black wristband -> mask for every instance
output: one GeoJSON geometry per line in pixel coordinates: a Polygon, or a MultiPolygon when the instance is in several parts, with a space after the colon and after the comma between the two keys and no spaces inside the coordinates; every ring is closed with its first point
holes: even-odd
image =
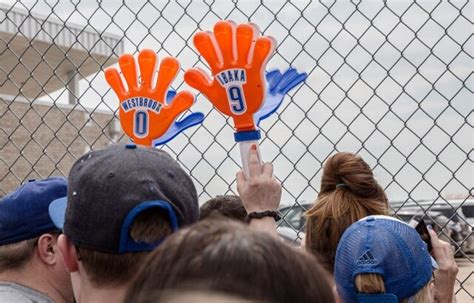
{"type": "Polygon", "coordinates": [[[272,211],[268,210],[269,211],[258,212],[254,212],[247,214],[247,215],[244,220],[244,221],[248,223],[249,222],[253,219],[260,219],[266,217],[273,217],[275,221],[279,221],[281,218],[276,211],[272,211]]]}

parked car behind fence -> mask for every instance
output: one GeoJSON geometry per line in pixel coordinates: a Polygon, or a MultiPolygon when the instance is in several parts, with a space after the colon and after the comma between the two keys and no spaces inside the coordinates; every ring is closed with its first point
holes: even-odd
{"type": "MultiPolygon", "coordinates": [[[[474,199],[468,199],[466,200],[456,200],[414,201],[391,202],[390,207],[392,215],[408,223],[413,220],[419,222],[422,218],[426,224],[432,225],[435,230],[443,240],[450,242],[455,248],[457,258],[467,254],[474,254],[474,236],[472,230],[474,226],[474,199]]],[[[305,220],[304,213],[313,205],[310,203],[297,203],[293,205],[281,207],[279,211],[282,218],[278,223],[278,230],[280,235],[285,239],[295,245],[299,245],[305,236],[304,230],[305,220]]]]}

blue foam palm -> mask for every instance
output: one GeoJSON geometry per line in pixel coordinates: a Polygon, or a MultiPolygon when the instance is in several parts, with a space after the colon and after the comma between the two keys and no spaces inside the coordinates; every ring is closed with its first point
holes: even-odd
{"type": "Polygon", "coordinates": [[[266,76],[267,86],[266,97],[263,105],[258,112],[254,114],[254,118],[257,125],[263,120],[272,115],[281,105],[286,94],[292,89],[303,82],[307,77],[307,73],[299,73],[295,68],[288,68],[283,74],[278,70],[274,70],[267,72],[266,76]]]}
{"type": "MultiPolygon", "coordinates": [[[[202,123],[205,117],[203,113],[197,112],[188,115],[179,120],[174,121],[170,127],[165,134],[158,138],[152,141],[154,147],[165,144],[171,140],[179,134],[185,130],[189,128],[202,123]]],[[[177,91],[169,90],[166,97],[166,102],[170,105],[177,91]]]]}

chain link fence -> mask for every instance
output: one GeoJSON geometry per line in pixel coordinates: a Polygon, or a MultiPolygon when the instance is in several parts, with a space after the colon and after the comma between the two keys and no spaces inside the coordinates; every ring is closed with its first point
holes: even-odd
{"type": "MultiPolygon", "coordinates": [[[[0,197],[28,179],[67,174],[74,161],[86,151],[120,141],[126,142],[117,120],[118,100],[105,83],[103,69],[116,63],[118,56],[125,52],[135,53],[144,48],[156,50],[160,58],[173,55],[180,60],[182,70],[174,83],[174,90],[190,89],[183,81],[183,70],[192,67],[206,68],[192,44],[192,37],[198,30],[211,30],[215,22],[221,19],[256,23],[264,34],[274,36],[280,43],[267,69],[292,66],[309,74],[305,84],[290,92],[278,113],[262,123],[263,138],[261,148],[264,160],[272,162],[284,189],[282,204],[287,206],[281,225],[294,229],[299,236],[302,228],[299,215],[317,196],[324,161],[337,150],[359,153],[373,168],[377,178],[387,191],[394,214],[406,220],[425,215],[456,248],[457,255],[465,257],[472,266],[474,209],[473,190],[473,41],[473,4],[468,1],[337,1],[177,1],[34,1],[20,0],[0,4],[0,197]]],[[[200,95],[192,110],[207,114],[204,125],[188,130],[163,148],[175,156],[194,179],[201,202],[217,195],[235,193],[235,173],[240,167],[239,151],[233,140],[231,124],[200,95]]],[[[473,271],[460,278],[456,294],[473,299],[473,271]]]]}

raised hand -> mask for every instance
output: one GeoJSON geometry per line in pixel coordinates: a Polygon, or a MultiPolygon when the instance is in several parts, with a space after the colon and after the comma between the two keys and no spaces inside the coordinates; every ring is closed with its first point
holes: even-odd
{"type": "MultiPolygon", "coordinates": [[[[247,213],[269,211],[276,211],[280,205],[282,190],[281,182],[277,181],[273,174],[273,166],[270,162],[262,164],[257,151],[257,146],[253,145],[249,151],[249,171],[247,176],[243,171],[239,171],[236,176],[237,189],[243,205],[247,213]]],[[[277,227],[274,219],[270,217],[265,217],[261,219],[255,219],[250,221],[250,226],[258,230],[266,232],[273,236],[278,237],[276,230],[277,227]]]]}
{"type": "Polygon", "coordinates": [[[279,108],[283,101],[286,94],[292,89],[304,81],[307,77],[307,73],[299,73],[296,69],[292,68],[288,68],[283,74],[278,70],[271,71],[266,74],[267,90],[265,99],[264,104],[254,116],[255,121],[257,125],[263,120],[267,118],[272,114],[279,108]]]}
{"type": "Polygon", "coordinates": [[[146,49],[140,52],[138,56],[138,63],[141,77],[141,81],[138,81],[136,64],[132,54],[125,54],[119,57],[119,65],[128,87],[126,89],[121,79],[118,70],[114,68],[110,68],[105,71],[105,78],[120,100],[119,113],[120,120],[124,133],[128,136],[137,144],[148,146],[153,146],[153,141],[165,135],[180,114],[191,107],[194,101],[194,95],[187,91],[183,91],[176,94],[170,103],[166,103],[166,96],[171,83],[179,71],[179,63],[176,58],[168,57],[161,60],[157,77],[156,82],[153,82],[153,77],[156,72],[155,66],[157,61],[157,57],[154,51],[146,49]]]}
{"type": "Polygon", "coordinates": [[[187,83],[201,92],[221,112],[232,117],[237,132],[255,130],[256,126],[253,115],[258,111],[263,103],[265,94],[265,84],[264,73],[265,65],[273,51],[275,43],[272,38],[264,36],[258,37],[258,28],[251,24],[241,24],[237,26],[229,21],[218,21],[214,27],[214,32],[199,32],[194,37],[194,43],[198,51],[207,62],[211,70],[212,79],[203,71],[196,68],[186,71],[184,78],[187,83]]]}
{"type": "Polygon", "coordinates": [[[435,280],[434,281],[434,302],[445,302],[447,303],[456,302],[454,289],[456,281],[456,277],[459,270],[454,257],[453,251],[450,244],[439,239],[435,231],[431,228],[429,228],[429,232],[432,246],[433,247],[431,253],[439,266],[434,273],[435,280]]]}

